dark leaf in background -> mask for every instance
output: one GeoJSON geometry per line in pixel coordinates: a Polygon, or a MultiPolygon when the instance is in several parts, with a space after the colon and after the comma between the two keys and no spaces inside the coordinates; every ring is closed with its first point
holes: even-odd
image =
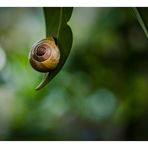
{"type": "Polygon", "coordinates": [[[148,14],[147,16],[148,12],[148,8],[133,8],[134,11],[136,15],[137,19],[139,22],[141,26],[147,37],[148,39],[148,14]]]}
{"type": "Polygon", "coordinates": [[[65,8],[59,7],[61,8],[44,8],[45,21],[46,29],[46,35],[47,37],[52,36],[56,38],[57,39],[57,43],[60,50],[60,60],[58,66],[53,70],[48,73],[46,73],[43,79],[39,85],[37,86],[36,90],[38,90],[42,88],[58,73],[61,69],[66,61],[67,58],[70,52],[72,46],[72,42],[73,38],[71,29],[67,24],[72,14],[73,8],[65,8]]]}

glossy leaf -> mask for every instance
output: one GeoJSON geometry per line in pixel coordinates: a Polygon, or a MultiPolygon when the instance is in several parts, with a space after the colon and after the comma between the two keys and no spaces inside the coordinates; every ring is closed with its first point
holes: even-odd
{"type": "Polygon", "coordinates": [[[73,36],[72,33],[71,29],[68,25],[67,23],[69,20],[72,14],[73,9],[71,8],[65,8],[59,7],[61,8],[54,7],[56,8],[52,7],[54,8],[45,8],[43,9],[45,18],[46,32],[46,36],[52,36],[56,38],[57,39],[57,43],[60,50],[60,60],[58,65],[55,69],[50,71],[50,72],[45,74],[43,79],[40,84],[36,87],[36,90],[38,90],[44,87],[52,78],[56,76],[56,74],[60,71],[67,59],[71,49],[72,45],[73,36]]]}
{"type": "Polygon", "coordinates": [[[142,28],[145,33],[145,34],[147,37],[148,39],[148,14],[147,16],[148,12],[148,8],[143,8],[139,7],[137,8],[133,8],[134,11],[138,21],[139,21],[140,24],[142,28]]]}

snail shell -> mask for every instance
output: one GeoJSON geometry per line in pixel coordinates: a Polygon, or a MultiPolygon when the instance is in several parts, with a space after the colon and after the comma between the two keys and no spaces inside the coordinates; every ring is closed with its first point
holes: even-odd
{"type": "Polygon", "coordinates": [[[56,68],[59,62],[60,58],[60,51],[57,45],[56,44],[55,39],[52,37],[48,37],[47,39],[43,39],[34,44],[31,49],[29,55],[29,60],[32,67],[36,70],[40,72],[48,72],[56,68]]]}

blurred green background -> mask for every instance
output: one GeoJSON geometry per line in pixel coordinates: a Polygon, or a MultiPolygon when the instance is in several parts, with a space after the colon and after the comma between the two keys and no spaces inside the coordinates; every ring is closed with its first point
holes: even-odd
{"type": "Polygon", "coordinates": [[[33,43],[45,37],[45,26],[42,8],[0,8],[0,140],[148,140],[148,41],[144,33],[130,8],[74,8],[72,16],[69,23],[73,32],[73,46],[69,57],[64,67],[52,81],[46,87],[39,91],[35,91],[34,89],[42,78],[42,74],[32,69],[28,61],[28,53],[33,43]]]}

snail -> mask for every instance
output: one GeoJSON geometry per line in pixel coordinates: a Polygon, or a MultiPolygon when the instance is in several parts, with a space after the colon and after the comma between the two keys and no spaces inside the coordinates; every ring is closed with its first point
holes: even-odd
{"type": "Polygon", "coordinates": [[[40,72],[41,72],[45,73],[55,69],[57,66],[59,62],[60,58],[60,51],[57,45],[56,40],[54,37],[49,37],[45,39],[43,39],[34,44],[31,49],[29,53],[29,61],[32,67],[36,70],[40,72]]]}

